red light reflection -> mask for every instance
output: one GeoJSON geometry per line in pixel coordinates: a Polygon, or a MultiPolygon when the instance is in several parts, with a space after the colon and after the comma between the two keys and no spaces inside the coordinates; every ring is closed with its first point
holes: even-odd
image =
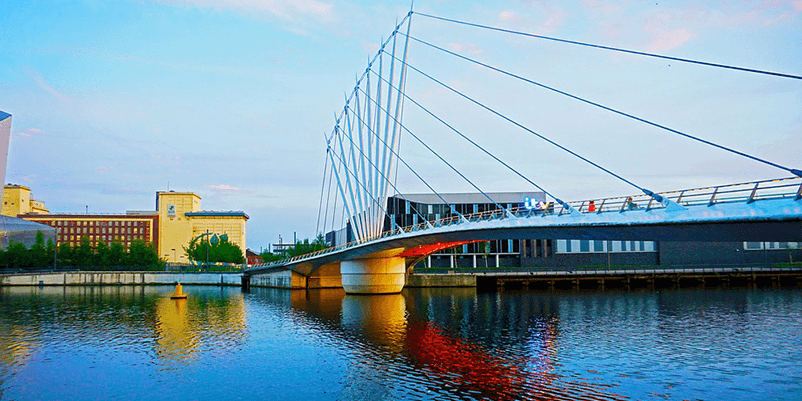
{"type": "MultiPolygon", "coordinates": [[[[543,342],[544,346],[540,357],[534,359],[537,371],[530,371],[531,367],[527,368],[527,360],[521,361],[506,360],[487,353],[480,346],[472,344],[466,340],[449,336],[432,324],[420,323],[409,323],[405,344],[410,357],[420,364],[426,374],[436,377],[446,388],[452,387],[456,393],[473,396],[484,399],[510,400],[525,399],[548,400],[618,400],[626,398],[602,391],[610,385],[577,381],[568,381],[562,376],[552,373],[552,358],[555,346],[554,338],[545,338],[543,342]]],[[[542,333],[547,337],[556,337],[556,330],[547,329],[542,333]]]]}

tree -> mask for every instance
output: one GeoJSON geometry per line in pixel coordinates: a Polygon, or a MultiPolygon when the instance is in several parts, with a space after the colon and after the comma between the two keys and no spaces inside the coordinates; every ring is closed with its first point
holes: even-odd
{"type": "Polygon", "coordinates": [[[8,247],[6,254],[8,265],[15,268],[25,268],[33,266],[33,261],[31,257],[31,254],[26,246],[22,243],[11,240],[8,247]]]}
{"type": "Polygon", "coordinates": [[[190,260],[199,263],[204,263],[208,260],[211,264],[216,262],[242,264],[246,262],[242,250],[238,245],[231,242],[225,234],[218,236],[217,242],[209,241],[208,236],[204,235],[194,238],[185,249],[187,255],[190,260]]]}
{"type": "Polygon", "coordinates": [[[298,256],[314,252],[328,248],[324,236],[319,234],[315,239],[315,240],[310,243],[309,239],[305,239],[302,241],[297,243],[286,251],[287,256],[292,257],[298,256]]]}
{"type": "Polygon", "coordinates": [[[44,234],[40,231],[38,231],[35,240],[34,244],[30,247],[30,262],[33,267],[44,267],[49,266],[52,262],[52,253],[48,254],[48,252],[45,246],[44,238],[44,234]]]}
{"type": "Polygon", "coordinates": [[[73,248],[73,252],[72,259],[74,265],[83,267],[92,266],[92,261],[94,253],[91,245],[90,240],[87,236],[81,236],[79,245],[73,248]]]}
{"type": "Polygon", "coordinates": [[[58,245],[58,264],[61,266],[74,266],[73,259],[73,250],[69,243],[64,242],[58,245]]]}
{"type": "Polygon", "coordinates": [[[141,239],[135,239],[131,243],[126,264],[130,266],[155,267],[163,266],[166,262],[159,258],[157,251],[151,243],[141,239]]]}
{"type": "Polygon", "coordinates": [[[128,264],[125,262],[126,258],[126,252],[124,247],[122,243],[118,240],[114,240],[111,244],[109,248],[107,258],[107,262],[109,266],[122,266],[128,264]]]}

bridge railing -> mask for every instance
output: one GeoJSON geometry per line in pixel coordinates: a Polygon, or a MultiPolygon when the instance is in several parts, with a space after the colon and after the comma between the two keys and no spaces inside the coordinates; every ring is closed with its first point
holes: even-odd
{"type": "MultiPolygon", "coordinates": [[[[704,205],[711,206],[716,204],[741,202],[750,203],[761,200],[776,199],[802,199],[802,178],[798,177],[775,179],[664,192],[661,195],[683,206],[695,206],[704,205]]],[[[502,210],[492,210],[458,216],[451,216],[403,227],[395,227],[375,237],[358,240],[306,254],[254,266],[268,268],[347,249],[377,240],[409,232],[421,231],[434,227],[444,227],[471,222],[489,221],[511,218],[547,217],[554,216],[558,217],[569,214],[569,210],[560,205],[556,206],[551,202],[546,208],[540,209],[510,208],[509,213],[502,210]]],[[[570,206],[582,213],[602,213],[615,212],[620,213],[652,210],[666,207],[646,194],[636,195],[568,202],[570,206]]]]}

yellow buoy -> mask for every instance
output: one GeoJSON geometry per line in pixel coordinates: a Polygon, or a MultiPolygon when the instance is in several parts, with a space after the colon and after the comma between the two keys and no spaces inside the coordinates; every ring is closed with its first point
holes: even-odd
{"type": "Polygon", "coordinates": [[[183,293],[182,289],[182,285],[180,283],[176,283],[175,288],[175,292],[169,297],[172,299],[186,299],[188,296],[188,294],[183,293]]]}

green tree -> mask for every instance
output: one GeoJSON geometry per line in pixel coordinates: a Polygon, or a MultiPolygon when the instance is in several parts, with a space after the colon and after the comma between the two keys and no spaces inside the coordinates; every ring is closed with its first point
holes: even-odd
{"type": "Polygon", "coordinates": [[[33,267],[45,267],[50,265],[52,261],[52,254],[48,254],[45,246],[44,235],[41,231],[38,231],[35,240],[34,244],[30,247],[30,262],[33,267]]]}
{"type": "Polygon", "coordinates": [[[118,240],[114,240],[109,246],[109,250],[107,256],[107,262],[109,266],[118,266],[116,267],[127,265],[126,261],[128,259],[125,248],[122,243],[118,240]]]}
{"type": "Polygon", "coordinates": [[[93,254],[94,254],[89,238],[85,236],[81,236],[79,245],[73,249],[72,261],[75,266],[87,267],[92,265],[93,254]]]}
{"type": "Polygon", "coordinates": [[[6,255],[9,267],[16,268],[27,268],[33,266],[33,260],[31,257],[31,253],[23,243],[10,240],[6,255]]]}
{"type": "Polygon", "coordinates": [[[321,250],[328,248],[323,235],[318,235],[315,240],[310,243],[309,239],[305,239],[302,241],[297,243],[286,251],[286,255],[290,257],[294,257],[321,250]]]}
{"type": "Polygon", "coordinates": [[[159,258],[158,254],[155,248],[152,244],[141,239],[136,239],[132,241],[129,249],[128,260],[128,265],[131,266],[154,267],[164,267],[165,261],[159,258]]]}
{"type": "Polygon", "coordinates": [[[53,264],[54,269],[55,267],[55,261],[54,259],[56,255],[56,247],[53,239],[48,239],[48,240],[45,247],[45,251],[47,255],[48,261],[48,265],[53,264]]]}
{"type": "Polygon", "coordinates": [[[73,250],[69,243],[64,242],[58,245],[58,264],[61,266],[74,266],[73,259],[73,250]]]}
{"type": "Polygon", "coordinates": [[[104,267],[112,265],[108,263],[109,261],[109,248],[105,241],[100,240],[95,247],[95,251],[93,263],[94,266],[102,266],[104,267]]]}
{"type": "Polygon", "coordinates": [[[224,234],[217,237],[217,241],[210,241],[206,235],[194,238],[185,249],[186,253],[190,260],[199,263],[204,263],[208,260],[211,264],[216,262],[241,264],[246,262],[242,250],[239,246],[228,239],[227,235],[224,234]]]}

